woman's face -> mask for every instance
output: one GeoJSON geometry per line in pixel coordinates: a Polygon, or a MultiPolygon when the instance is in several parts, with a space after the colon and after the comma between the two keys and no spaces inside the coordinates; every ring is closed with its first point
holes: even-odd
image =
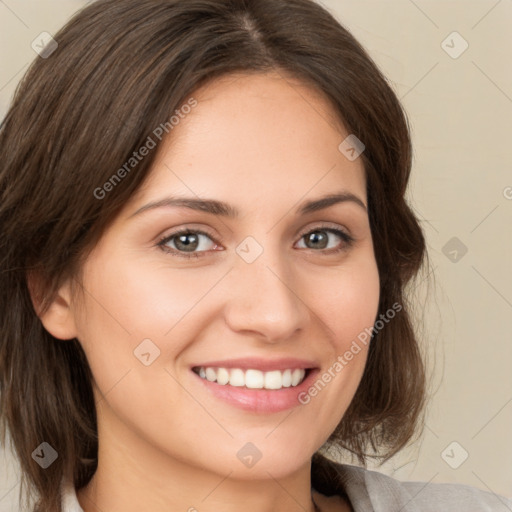
{"type": "Polygon", "coordinates": [[[162,147],[148,180],[108,229],[83,267],[84,302],[71,305],[73,328],[88,357],[96,389],[100,440],[126,450],[141,466],[162,467],[172,460],[237,478],[268,478],[268,471],[277,478],[304,466],[337,426],[354,395],[364,369],[368,346],[358,343],[361,349],[349,360],[344,356],[360,333],[374,325],[379,301],[379,281],[367,210],[366,182],[361,158],[348,159],[338,147],[349,134],[336,124],[330,105],[310,88],[276,74],[232,76],[218,80],[193,95],[198,104],[176,125],[162,147]],[[171,199],[224,202],[225,209],[211,202],[197,208],[167,203],[171,199]],[[354,198],[313,206],[321,198],[337,194],[353,194],[354,198]],[[292,386],[305,373],[305,381],[292,386]]]}

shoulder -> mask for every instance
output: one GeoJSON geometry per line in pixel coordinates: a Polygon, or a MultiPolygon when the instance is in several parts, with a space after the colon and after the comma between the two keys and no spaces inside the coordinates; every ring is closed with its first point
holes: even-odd
{"type": "Polygon", "coordinates": [[[328,469],[323,475],[328,475],[331,480],[330,484],[324,480],[320,485],[322,493],[327,495],[338,494],[347,496],[355,512],[399,512],[460,512],[512,512],[512,500],[496,494],[463,484],[458,484],[406,481],[401,481],[375,471],[345,464],[340,464],[326,459],[328,469]]]}
{"type": "Polygon", "coordinates": [[[411,497],[411,498],[421,511],[437,511],[436,505],[442,504],[445,511],[461,511],[488,512],[486,511],[506,512],[512,510],[512,499],[468,485],[460,484],[417,482],[400,482],[400,484],[411,497]]]}
{"type": "Polygon", "coordinates": [[[460,484],[426,482],[406,481],[401,481],[374,471],[364,470],[365,482],[375,510],[379,510],[388,503],[392,504],[396,502],[404,505],[404,510],[427,512],[437,512],[441,509],[445,512],[467,511],[476,512],[506,512],[512,510],[512,500],[468,485],[460,484]]]}

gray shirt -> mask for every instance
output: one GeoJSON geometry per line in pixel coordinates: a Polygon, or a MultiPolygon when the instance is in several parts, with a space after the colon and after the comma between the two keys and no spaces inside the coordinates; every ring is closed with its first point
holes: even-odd
{"type": "MultiPolygon", "coordinates": [[[[496,494],[467,485],[459,484],[419,482],[403,482],[378,472],[350,465],[334,463],[342,486],[355,512],[512,512],[512,500],[496,494]]],[[[63,512],[84,512],[80,506],[73,485],[63,483],[62,494],[63,512]]],[[[338,507],[331,505],[333,512],[338,507]]]]}
{"type": "Polygon", "coordinates": [[[419,482],[403,482],[381,473],[349,465],[337,464],[344,489],[355,512],[486,512],[512,512],[512,500],[468,485],[458,484],[419,482]]]}

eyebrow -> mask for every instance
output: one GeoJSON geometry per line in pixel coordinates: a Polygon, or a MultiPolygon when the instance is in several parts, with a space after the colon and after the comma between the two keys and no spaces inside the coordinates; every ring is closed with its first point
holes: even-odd
{"type": "MultiPolygon", "coordinates": [[[[144,212],[160,208],[178,207],[182,207],[211,214],[228,218],[237,218],[240,214],[239,210],[235,207],[227,203],[212,199],[204,199],[181,197],[168,197],[160,200],[151,202],[141,207],[127,218],[131,218],[144,212]]],[[[346,191],[335,194],[331,194],[314,200],[307,201],[297,208],[295,212],[296,215],[303,215],[325,209],[336,204],[347,202],[352,202],[358,205],[366,212],[367,208],[363,201],[355,195],[346,191]]]]}

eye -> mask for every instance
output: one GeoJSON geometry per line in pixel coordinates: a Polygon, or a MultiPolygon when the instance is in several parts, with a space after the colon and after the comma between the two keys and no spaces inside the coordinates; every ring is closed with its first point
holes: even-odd
{"type": "Polygon", "coordinates": [[[309,231],[301,236],[301,242],[304,238],[307,244],[306,248],[317,250],[319,249],[330,254],[346,250],[354,243],[354,238],[347,233],[339,229],[330,227],[325,227],[321,226],[309,231]],[[328,234],[334,235],[345,243],[339,244],[329,245],[330,240],[328,234]]]}
{"type": "Polygon", "coordinates": [[[165,251],[177,256],[187,258],[204,256],[203,253],[208,251],[208,244],[201,240],[202,237],[212,240],[214,246],[210,250],[215,250],[218,246],[217,244],[209,234],[203,231],[195,229],[182,229],[170,235],[159,241],[157,245],[165,251]],[[174,248],[169,246],[170,243],[174,244],[174,248]],[[193,252],[200,248],[199,252],[193,252]]]}
{"type": "MultiPolygon", "coordinates": [[[[157,245],[164,251],[171,254],[179,257],[192,258],[204,257],[211,250],[219,250],[220,245],[211,235],[204,231],[196,229],[190,229],[184,228],[169,235],[160,240],[157,245]],[[204,239],[210,240],[210,244],[206,241],[204,239]],[[207,247],[213,244],[213,247],[207,247]]],[[[311,249],[316,252],[321,251],[328,254],[337,253],[341,251],[346,250],[353,244],[354,238],[342,230],[330,227],[320,226],[303,234],[302,233],[300,240],[305,239],[307,244],[306,249],[311,249]],[[344,242],[340,246],[339,242],[329,245],[330,240],[328,235],[333,235],[344,242]]]]}

